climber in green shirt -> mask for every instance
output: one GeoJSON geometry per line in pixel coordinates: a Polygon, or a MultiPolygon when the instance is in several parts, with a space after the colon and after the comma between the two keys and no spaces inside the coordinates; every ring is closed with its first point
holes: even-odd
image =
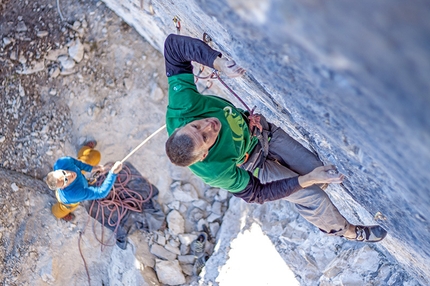
{"type": "Polygon", "coordinates": [[[386,231],[378,225],[364,226],[351,224],[342,216],[324,191],[319,187],[323,184],[341,183],[344,176],[338,173],[334,166],[323,166],[322,162],[312,153],[274,124],[267,123],[262,115],[260,122],[262,132],[267,139],[263,142],[251,134],[249,113],[237,108],[228,101],[219,97],[202,95],[197,90],[194,80],[192,61],[214,68],[229,77],[238,77],[246,72],[233,61],[222,57],[221,53],[212,49],[201,40],[173,34],[166,37],[164,54],[169,87],[169,100],[166,116],[167,130],[170,136],[166,143],[166,153],[173,164],[180,166],[187,166],[207,184],[225,189],[249,203],[260,203],[281,199],[285,199],[294,203],[302,216],[325,233],[344,237],[351,240],[374,242],[382,240],[386,235],[386,231]]]}

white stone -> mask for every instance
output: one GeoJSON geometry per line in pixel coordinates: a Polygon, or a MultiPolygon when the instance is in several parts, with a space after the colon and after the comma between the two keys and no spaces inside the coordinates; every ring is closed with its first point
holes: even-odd
{"type": "Polygon", "coordinates": [[[191,220],[195,222],[203,218],[204,217],[204,213],[201,209],[197,208],[193,208],[188,212],[187,217],[191,219],[191,220]]]}
{"type": "Polygon", "coordinates": [[[159,281],[164,284],[171,285],[178,285],[183,284],[187,281],[186,280],[178,261],[177,260],[173,261],[165,261],[156,259],[156,271],[159,281]]]}
{"type": "Polygon", "coordinates": [[[60,74],[60,69],[56,66],[51,68],[50,68],[48,72],[50,77],[53,78],[57,78],[60,74]]]}
{"type": "MultiPolygon", "coordinates": [[[[43,60],[39,61],[32,61],[30,66],[23,66],[23,69],[21,70],[17,70],[17,73],[20,74],[31,74],[39,72],[44,70],[45,68],[45,61],[43,60]]],[[[20,58],[20,62],[22,61],[23,65],[26,61],[26,59],[24,58],[20,58]]]]}
{"type": "Polygon", "coordinates": [[[173,210],[173,209],[177,210],[181,209],[180,208],[181,203],[178,201],[173,201],[173,202],[168,204],[168,207],[173,210]]]}
{"type": "Polygon", "coordinates": [[[221,218],[221,215],[213,213],[207,218],[208,223],[209,222],[213,222],[218,219],[221,218]]]}
{"type": "Polygon", "coordinates": [[[37,33],[37,37],[38,37],[42,38],[47,36],[49,34],[48,31],[38,31],[37,33]]]}
{"type": "Polygon", "coordinates": [[[57,61],[60,56],[67,56],[68,52],[68,51],[67,47],[65,47],[61,49],[53,50],[49,51],[45,58],[46,59],[52,61],[57,61]]]}
{"type": "Polygon", "coordinates": [[[133,80],[130,78],[124,78],[123,81],[124,85],[127,90],[130,90],[133,86],[133,80]]]}
{"type": "Polygon", "coordinates": [[[180,186],[179,186],[174,189],[173,190],[173,194],[175,198],[176,199],[182,202],[190,202],[198,199],[198,195],[197,192],[191,184],[185,184],[180,186]]]}
{"type": "Polygon", "coordinates": [[[180,244],[179,239],[177,236],[175,239],[170,239],[168,243],[172,246],[175,247],[179,247],[180,244]]]}
{"type": "Polygon", "coordinates": [[[27,62],[27,58],[21,53],[19,56],[18,60],[21,64],[25,64],[27,62]]]}
{"type": "Polygon", "coordinates": [[[68,70],[73,68],[75,65],[75,63],[70,57],[66,56],[59,56],[58,59],[59,63],[60,62],[62,69],[68,70]]]}
{"type": "Polygon", "coordinates": [[[166,244],[166,240],[164,236],[159,234],[157,236],[157,243],[160,245],[164,246],[166,244]]]}
{"type": "Polygon", "coordinates": [[[220,224],[216,222],[214,223],[210,223],[209,226],[210,231],[212,236],[215,238],[219,230],[220,226],[220,224]]]}
{"type": "Polygon", "coordinates": [[[163,90],[159,87],[156,87],[153,91],[151,95],[151,97],[154,101],[158,102],[162,100],[164,98],[164,94],[163,90]]]}
{"type": "Polygon", "coordinates": [[[12,190],[15,192],[19,190],[19,187],[15,184],[17,183],[12,183],[11,186],[12,190]]]}
{"type": "Polygon", "coordinates": [[[169,244],[167,244],[164,246],[167,251],[168,249],[168,251],[173,253],[179,255],[181,254],[179,248],[171,245],[172,244],[167,243],[169,244]]]}
{"type": "Polygon", "coordinates": [[[73,24],[73,26],[72,26],[74,30],[78,30],[76,29],[80,28],[81,24],[79,21],[75,21],[73,24]]]}
{"type": "Polygon", "coordinates": [[[181,262],[181,267],[183,272],[187,275],[192,276],[193,274],[193,264],[182,264],[181,262]]]}
{"type": "Polygon", "coordinates": [[[208,206],[208,203],[206,201],[202,200],[197,200],[192,202],[193,206],[194,206],[201,209],[202,210],[206,210],[208,206]]]}
{"type": "Polygon", "coordinates": [[[84,53],[84,47],[82,43],[81,43],[79,39],[76,39],[71,45],[68,49],[69,56],[75,61],[78,63],[83,59],[84,53]]]}
{"type": "Polygon", "coordinates": [[[24,32],[28,30],[27,27],[24,22],[20,21],[19,23],[18,21],[17,28],[17,32],[24,32]]]}
{"type": "Polygon", "coordinates": [[[170,231],[173,235],[177,235],[183,233],[184,233],[185,223],[184,219],[181,214],[177,211],[176,210],[172,210],[167,216],[167,224],[170,231]]]}
{"type": "Polygon", "coordinates": [[[186,245],[190,245],[196,238],[197,240],[197,236],[196,234],[192,234],[186,233],[188,234],[182,234],[178,235],[178,237],[181,243],[186,245]]]}
{"type": "Polygon", "coordinates": [[[11,43],[12,43],[13,39],[6,37],[3,38],[4,47],[5,47],[11,43]]]}
{"type": "Polygon", "coordinates": [[[203,225],[208,225],[208,223],[206,219],[203,219],[199,220],[197,224],[197,228],[199,231],[203,231],[203,225]]]}
{"type": "Polygon", "coordinates": [[[14,49],[12,52],[11,50],[10,59],[15,61],[16,59],[17,61],[17,53],[14,49]]]}
{"type": "Polygon", "coordinates": [[[226,200],[227,200],[229,194],[228,191],[224,190],[225,189],[220,189],[218,193],[215,197],[215,199],[222,202],[226,200]]]}
{"type": "Polygon", "coordinates": [[[157,244],[153,244],[150,249],[150,252],[156,256],[163,259],[168,260],[172,260],[176,259],[177,255],[176,254],[169,251],[162,246],[161,246],[157,244]]]}
{"type": "Polygon", "coordinates": [[[218,201],[214,201],[214,203],[212,205],[211,212],[215,214],[219,215],[223,214],[221,212],[222,203],[218,201]]]}
{"type": "Polygon", "coordinates": [[[195,260],[195,256],[193,255],[180,255],[178,256],[178,260],[180,263],[189,264],[193,264],[195,260]]]}

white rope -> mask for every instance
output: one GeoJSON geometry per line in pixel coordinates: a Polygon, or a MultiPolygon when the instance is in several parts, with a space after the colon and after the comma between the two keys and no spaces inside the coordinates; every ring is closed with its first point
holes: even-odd
{"type": "Polygon", "coordinates": [[[57,0],[57,7],[59,15],[60,15],[61,21],[64,21],[64,18],[62,14],[60,9],[60,5],[59,0],[57,0]]]}
{"type": "Polygon", "coordinates": [[[127,155],[121,162],[122,163],[123,163],[134,153],[140,148],[154,136],[166,127],[166,125],[164,125],[161,127],[153,133],[140,144],[127,155]]]}

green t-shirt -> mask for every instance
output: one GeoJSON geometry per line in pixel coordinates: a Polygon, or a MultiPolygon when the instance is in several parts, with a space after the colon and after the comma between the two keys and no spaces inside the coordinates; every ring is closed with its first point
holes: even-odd
{"type": "Polygon", "coordinates": [[[166,122],[168,134],[171,135],[176,129],[196,120],[212,117],[218,118],[222,125],[220,132],[216,141],[209,151],[208,155],[202,162],[198,162],[190,166],[191,171],[198,176],[206,183],[214,187],[219,187],[227,190],[231,192],[238,192],[243,190],[249,182],[249,173],[236,166],[244,161],[246,153],[250,153],[259,140],[255,137],[251,137],[248,125],[244,118],[244,111],[235,107],[235,106],[226,100],[215,96],[207,96],[199,93],[194,82],[194,76],[191,74],[179,74],[168,78],[169,88],[169,102],[166,115],[166,122]]]}

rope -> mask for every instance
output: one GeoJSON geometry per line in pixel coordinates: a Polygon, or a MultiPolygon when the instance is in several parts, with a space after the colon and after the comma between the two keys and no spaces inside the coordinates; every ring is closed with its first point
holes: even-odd
{"type": "Polygon", "coordinates": [[[202,65],[201,64],[198,75],[194,74],[195,78],[196,78],[195,82],[196,84],[199,79],[210,79],[208,80],[218,79],[224,87],[225,87],[238,99],[251,115],[252,115],[255,108],[251,110],[248,106],[232,89],[222,80],[220,76],[220,72],[215,69],[213,69],[212,73],[207,76],[200,76],[204,69],[204,66],[202,65]]]}
{"type": "Polygon", "coordinates": [[[91,279],[90,277],[88,268],[84,257],[81,249],[81,240],[83,232],[79,232],[79,236],[78,243],[79,251],[82,259],[84,263],[84,265],[86,272],[88,280],[89,286],[91,286],[91,279]]]}
{"type": "MultiPolygon", "coordinates": [[[[234,95],[241,103],[247,110],[249,113],[248,120],[249,118],[249,127],[252,135],[250,136],[254,135],[255,128],[259,129],[261,133],[263,129],[260,121],[260,115],[254,114],[255,107],[251,110],[246,103],[222,80],[220,76],[220,72],[215,69],[213,69],[212,73],[207,76],[203,76],[199,75],[203,72],[205,66],[201,65],[198,74],[194,74],[195,78],[195,82],[196,84],[199,79],[207,79],[209,80],[218,79],[222,85],[234,95]]],[[[212,86],[212,84],[210,85],[206,85],[206,87],[202,92],[208,89],[212,86]]]]}
{"type": "MultiPolygon", "coordinates": [[[[125,165],[118,175],[113,187],[111,191],[106,198],[93,201],[88,214],[93,214],[93,209],[96,205],[97,209],[94,217],[97,221],[100,214],[102,226],[106,224],[115,229],[114,230],[108,239],[108,241],[116,234],[122,219],[126,216],[129,211],[142,212],[144,203],[150,200],[153,194],[153,186],[145,178],[140,175],[133,175],[128,167],[125,165]],[[140,178],[147,182],[150,190],[147,198],[143,198],[140,193],[126,187],[130,180],[140,178]],[[107,223],[105,220],[105,210],[111,211],[107,219],[107,223]]],[[[102,230],[101,238],[98,237],[95,230],[95,221],[93,224],[93,231],[96,238],[103,246],[112,246],[116,243],[108,244],[104,242],[104,227],[102,230]]],[[[101,185],[105,178],[105,174],[103,174],[97,182],[97,186],[101,185]]]]}
{"type": "MultiPolygon", "coordinates": [[[[105,246],[112,246],[116,243],[104,243],[104,236],[105,214],[105,209],[110,211],[108,218],[107,224],[115,229],[114,230],[108,240],[109,241],[116,234],[122,219],[126,216],[129,211],[142,212],[144,203],[150,200],[153,194],[153,189],[152,184],[147,181],[142,175],[132,175],[129,167],[124,166],[118,174],[112,189],[109,193],[107,197],[98,200],[94,200],[91,205],[89,211],[90,217],[93,211],[93,209],[97,204],[95,219],[96,221],[101,213],[101,237],[97,237],[95,226],[96,222],[94,220],[92,227],[94,236],[101,245],[103,250],[105,246]],[[126,187],[130,180],[140,178],[147,182],[150,189],[149,194],[147,198],[143,198],[141,194],[126,187]]],[[[89,285],[91,286],[91,281],[87,264],[83,255],[81,248],[81,239],[90,220],[89,217],[82,232],[79,233],[78,245],[81,257],[82,258],[87,275],[89,285]]],[[[163,125],[129,153],[120,163],[123,163],[140,148],[167,126],[163,125]]],[[[97,176],[96,186],[100,186],[106,177],[106,173],[97,176]]],[[[109,163],[106,165],[113,165],[113,163],[109,163]]]]}
{"type": "Polygon", "coordinates": [[[166,125],[164,125],[161,127],[153,133],[140,144],[134,149],[125,157],[121,161],[121,163],[123,163],[133,154],[147,142],[158,133],[166,127],[166,125]]]}
{"type": "MultiPolygon", "coordinates": [[[[111,240],[116,234],[122,219],[126,216],[128,211],[142,212],[144,203],[150,200],[153,194],[153,189],[152,184],[141,175],[132,175],[129,167],[125,166],[119,173],[112,189],[108,196],[104,199],[94,200],[91,205],[89,211],[90,217],[94,207],[97,206],[96,214],[93,221],[92,228],[94,236],[101,245],[101,250],[108,246],[114,246],[116,242],[110,243],[106,243],[104,239],[105,209],[109,209],[110,213],[108,217],[108,225],[115,229],[106,241],[111,240]],[[136,178],[140,178],[146,181],[150,189],[149,194],[147,198],[143,198],[141,194],[126,187],[126,186],[131,180],[136,178]],[[101,237],[98,237],[96,230],[96,221],[101,213],[101,237]]],[[[91,280],[87,264],[83,255],[81,248],[81,244],[82,236],[85,232],[91,218],[89,217],[82,232],[79,233],[78,245],[80,254],[83,261],[87,276],[89,285],[91,286],[91,280]]],[[[96,182],[96,186],[100,186],[105,179],[106,173],[103,173],[96,182]]]]}
{"type": "Polygon", "coordinates": [[[58,11],[61,21],[64,21],[64,18],[61,12],[59,0],[55,1],[57,2],[57,7],[58,11]]]}

